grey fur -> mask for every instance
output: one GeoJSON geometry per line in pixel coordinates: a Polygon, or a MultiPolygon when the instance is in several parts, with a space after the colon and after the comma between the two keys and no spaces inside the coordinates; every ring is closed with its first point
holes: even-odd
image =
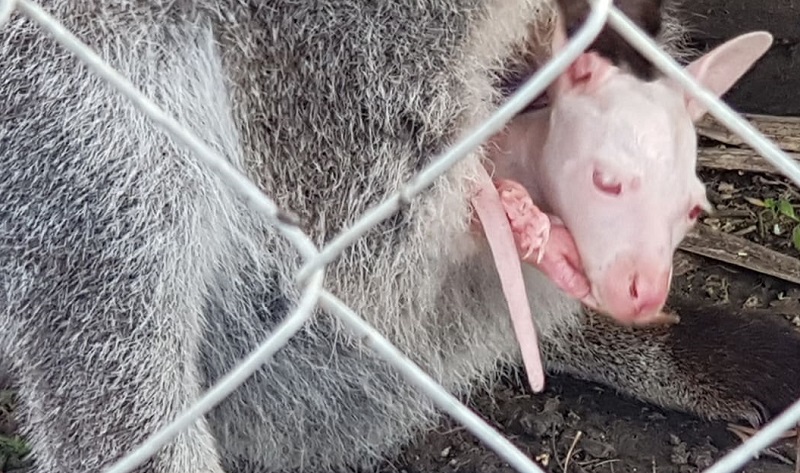
{"type": "MultiPolygon", "coordinates": [[[[0,343],[20,389],[26,428],[41,472],[91,472],[121,456],[169,420],[267,336],[299,297],[291,278],[301,263],[296,251],[203,167],[28,20],[16,17],[0,34],[0,164],[4,173],[0,183],[0,343]]],[[[42,4],[140,88],[247,173],[284,208],[297,212],[316,243],[323,244],[400,185],[496,107],[499,96],[491,78],[527,35],[526,24],[546,19],[551,10],[537,0],[309,1],[52,1],[42,4]]],[[[436,420],[433,406],[323,313],[229,399],[140,470],[157,473],[312,471],[372,466],[436,420]]],[[[466,396],[473,386],[491,384],[501,366],[519,362],[499,285],[485,247],[469,235],[468,185],[481,163],[477,151],[407,208],[359,241],[328,269],[328,286],[450,390],[466,396]]],[[[757,417],[754,408],[732,412],[717,408],[714,386],[699,391],[677,362],[666,340],[645,334],[614,338],[615,331],[587,323],[577,307],[537,273],[531,272],[532,305],[552,368],[588,376],[587,354],[614,361],[599,378],[637,396],[707,416],[757,417]],[[664,382],[682,388],[680,396],[658,396],[664,382]]]]}

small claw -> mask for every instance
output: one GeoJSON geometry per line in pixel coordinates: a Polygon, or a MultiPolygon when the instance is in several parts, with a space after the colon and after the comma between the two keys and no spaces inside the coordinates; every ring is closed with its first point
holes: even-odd
{"type": "Polygon", "coordinates": [[[530,246],[527,251],[522,258],[522,260],[526,260],[534,251],[533,246],[530,246]]]}
{"type": "MultiPolygon", "coordinates": [[[[537,255],[536,262],[537,265],[541,264],[541,262],[545,254],[545,247],[546,241],[541,247],[537,255]]],[[[527,259],[527,257],[523,259],[527,259]]]]}
{"type": "Polygon", "coordinates": [[[548,229],[548,230],[542,238],[542,242],[539,249],[539,253],[537,257],[537,264],[540,264],[542,260],[545,255],[546,247],[550,239],[550,229],[548,229]]]}
{"type": "MultiPolygon", "coordinates": [[[[743,443],[747,442],[752,436],[758,433],[758,429],[730,423],[727,426],[727,430],[736,436],[743,443]]],[[[773,446],[769,446],[755,455],[756,460],[761,454],[789,465],[796,464],[796,462],[782,454],[773,446]]],[[[787,431],[775,440],[788,440],[800,434],[798,431],[787,431]]]]}

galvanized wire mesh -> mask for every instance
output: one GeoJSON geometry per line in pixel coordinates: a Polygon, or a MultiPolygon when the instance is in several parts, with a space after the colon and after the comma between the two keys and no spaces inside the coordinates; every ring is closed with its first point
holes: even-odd
{"type": "MultiPolygon", "coordinates": [[[[607,22],[640,52],[706,106],[710,114],[738,135],[800,188],[800,166],[768,139],[717,97],[704,89],[608,0],[589,0],[592,10],[586,22],[570,41],[567,47],[537,72],[493,115],[419,173],[402,189],[374,208],[320,250],[294,225],[291,214],[281,210],[246,177],[203,141],[167,114],[33,1],[27,0],[0,0],[0,28],[15,9],[37,22],[61,44],[130,101],[141,111],[220,176],[224,182],[248,200],[256,211],[262,212],[286,238],[294,244],[307,262],[296,277],[304,292],[292,314],[248,357],[173,421],[108,469],[107,473],[128,473],[145,461],[239,386],[291,338],[310,317],[317,305],[337,316],[372,349],[384,358],[412,384],[431,398],[437,406],[457,420],[520,472],[544,472],[539,467],[472,411],[455,398],[346,305],[323,288],[323,269],[346,248],[375,225],[390,216],[450,168],[498,131],[551,83],[596,37],[607,22]]],[[[800,421],[800,399],[759,432],[708,469],[706,473],[730,473],[737,470],[800,421]]]]}

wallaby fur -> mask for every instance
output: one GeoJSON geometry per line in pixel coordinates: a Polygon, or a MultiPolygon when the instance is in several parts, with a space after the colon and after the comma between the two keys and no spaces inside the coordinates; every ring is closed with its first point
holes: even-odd
{"type": "MultiPolygon", "coordinates": [[[[25,431],[33,446],[38,472],[98,472],[171,420],[267,336],[299,299],[293,276],[302,263],[296,251],[205,167],[29,20],[16,15],[0,32],[0,164],[4,172],[0,184],[0,346],[19,389],[25,431]]],[[[41,4],[153,99],[253,178],[280,206],[298,213],[316,244],[324,244],[394,190],[498,106],[501,94],[494,81],[537,24],[546,42],[553,9],[545,0],[305,1],[104,1],[50,0],[41,4]]],[[[152,473],[324,471],[371,467],[437,420],[433,404],[343,330],[336,320],[322,313],[241,388],[139,470],[152,473]]],[[[499,284],[487,248],[470,233],[469,184],[482,162],[477,150],[406,208],[350,248],[327,269],[327,286],[451,391],[461,394],[493,382],[502,366],[520,362],[499,284]]],[[[763,352],[739,352],[744,318],[706,318],[706,312],[682,314],[705,334],[689,345],[647,330],[630,331],[582,314],[578,305],[531,271],[529,292],[548,367],[605,382],[640,398],[712,418],[760,420],[764,415],[754,402],[780,408],[800,392],[797,355],[800,339],[777,328],[765,328],[763,352]],[[701,356],[711,339],[738,369],[739,378],[703,376],[720,370],[701,356]],[[765,390],[737,388],[738,378],[765,390]],[[771,357],[777,339],[786,350],[771,357]]]]}

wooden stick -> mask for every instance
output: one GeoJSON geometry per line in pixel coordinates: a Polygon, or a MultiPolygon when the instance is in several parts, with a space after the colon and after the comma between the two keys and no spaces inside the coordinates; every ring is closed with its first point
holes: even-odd
{"type": "MultiPolygon", "coordinates": [[[[758,130],[768,138],[772,140],[783,150],[787,151],[800,152],[800,117],[786,117],[750,114],[742,115],[758,130]]],[[[747,146],[737,135],[731,132],[708,113],[698,122],[696,127],[699,135],[733,146],[747,146]]]]}
{"type": "MultiPolygon", "coordinates": [[[[734,171],[757,172],[778,175],[782,175],[775,167],[755,151],[748,148],[709,148],[707,147],[698,149],[698,166],[709,169],[734,171]]],[[[790,157],[800,162],[800,154],[797,153],[787,152],[790,157]]]]}
{"type": "Polygon", "coordinates": [[[706,225],[698,224],[689,233],[679,247],[682,250],[768,275],[800,285],[800,259],[793,258],[748,240],[713,229],[706,225]]]}
{"type": "Polygon", "coordinates": [[[800,473],[800,424],[799,422],[795,431],[796,438],[795,467],[795,473],[800,473]]]}

